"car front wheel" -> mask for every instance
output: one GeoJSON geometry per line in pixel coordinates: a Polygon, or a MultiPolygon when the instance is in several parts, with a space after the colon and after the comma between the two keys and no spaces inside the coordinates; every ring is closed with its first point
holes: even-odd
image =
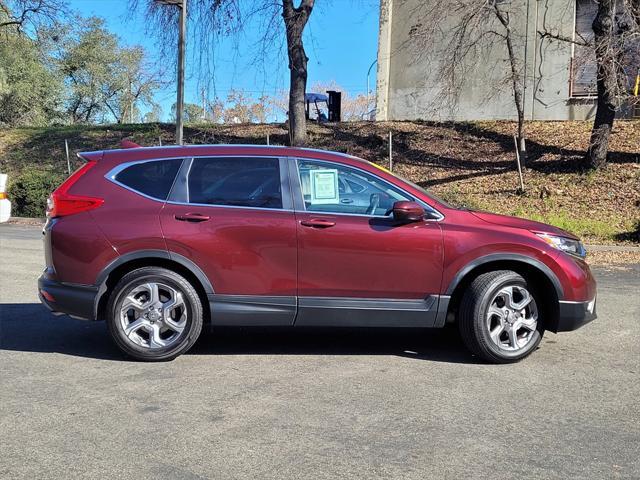
{"type": "Polygon", "coordinates": [[[474,279],[463,296],[458,314],[458,323],[463,341],[470,350],[483,359],[492,363],[509,363],[517,361],[527,356],[536,349],[540,342],[544,331],[539,307],[538,296],[533,285],[516,272],[506,270],[484,273],[474,279]]]}
{"type": "Polygon", "coordinates": [[[201,332],[203,319],[202,305],[198,295],[193,286],[182,276],[170,270],[157,267],[143,267],[128,273],[117,283],[111,295],[107,309],[107,321],[108,329],[116,345],[126,354],[136,359],[146,361],[162,361],[171,360],[188,350],[194,344],[201,332]]]}

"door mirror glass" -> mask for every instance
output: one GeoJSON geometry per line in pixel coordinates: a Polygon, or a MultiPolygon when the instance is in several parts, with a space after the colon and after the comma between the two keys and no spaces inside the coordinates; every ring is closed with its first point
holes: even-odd
{"type": "Polygon", "coordinates": [[[411,201],[398,201],[393,204],[392,212],[394,220],[405,223],[416,222],[422,221],[425,216],[425,212],[422,206],[415,202],[411,201]]]}

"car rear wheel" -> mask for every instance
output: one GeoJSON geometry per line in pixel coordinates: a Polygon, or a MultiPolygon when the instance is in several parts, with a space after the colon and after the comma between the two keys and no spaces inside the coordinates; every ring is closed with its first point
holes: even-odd
{"type": "Polygon", "coordinates": [[[527,356],[537,348],[544,332],[538,298],[534,286],[516,272],[505,270],[485,273],[474,279],[463,296],[458,314],[458,323],[463,341],[470,350],[483,359],[492,363],[509,363],[517,361],[527,356]]]}
{"type": "Polygon", "coordinates": [[[202,329],[203,315],[201,302],[195,289],[185,278],[170,270],[157,267],[143,267],[126,274],[116,285],[111,295],[107,309],[107,321],[108,329],[116,345],[126,354],[136,359],[146,361],[162,361],[171,360],[188,350],[195,343],[202,329]]]}

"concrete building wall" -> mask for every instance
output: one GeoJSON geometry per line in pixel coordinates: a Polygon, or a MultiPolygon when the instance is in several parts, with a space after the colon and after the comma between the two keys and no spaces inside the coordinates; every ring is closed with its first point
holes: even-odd
{"type": "MultiPolygon", "coordinates": [[[[453,13],[439,16],[437,20],[441,36],[427,47],[411,33],[430,18],[416,13],[427,11],[430,6],[440,5],[447,9],[446,3],[439,0],[381,0],[378,61],[376,120],[413,120],[417,119],[441,121],[453,120],[462,121],[473,120],[516,119],[516,111],[512,87],[508,80],[509,62],[504,41],[495,37],[481,43],[472,57],[466,59],[461,67],[464,73],[455,89],[448,88],[450,82],[439,76],[445,61],[449,61],[444,52],[453,37],[453,30],[459,21],[453,13]]],[[[552,120],[587,119],[595,114],[595,98],[578,99],[570,97],[571,44],[547,38],[542,39],[538,33],[545,31],[570,38],[574,36],[575,0],[512,0],[510,4],[514,49],[522,62],[525,114],[526,119],[552,120]]],[[[499,31],[502,26],[497,23],[490,28],[499,31]]]]}

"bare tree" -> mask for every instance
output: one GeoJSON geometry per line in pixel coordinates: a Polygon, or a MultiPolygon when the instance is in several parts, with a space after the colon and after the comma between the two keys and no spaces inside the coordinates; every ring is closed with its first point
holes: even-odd
{"type": "MultiPolygon", "coordinates": [[[[263,58],[268,50],[275,49],[286,39],[288,62],[290,73],[289,106],[289,118],[290,140],[292,145],[303,145],[306,141],[306,124],[304,98],[307,80],[307,58],[303,43],[303,33],[313,9],[315,0],[299,0],[298,4],[293,0],[188,0],[190,6],[187,10],[190,31],[189,38],[195,38],[199,43],[197,50],[201,66],[212,58],[202,60],[204,56],[211,55],[215,39],[225,35],[238,35],[244,32],[248,25],[257,26],[261,31],[257,55],[263,58]]],[[[129,0],[133,9],[144,9],[153,33],[158,35],[162,45],[174,45],[176,9],[163,6],[152,0],[129,0]]]]}
{"type": "Polygon", "coordinates": [[[270,112],[270,105],[266,96],[262,96],[257,99],[257,102],[242,90],[232,90],[228,93],[226,104],[223,108],[223,117],[224,123],[265,123],[270,112]]]}
{"type": "Polygon", "coordinates": [[[599,0],[597,16],[593,21],[594,39],[594,47],[597,64],[597,88],[598,96],[597,109],[588,150],[586,156],[586,164],[592,168],[598,168],[606,163],[609,140],[617,110],[627,97],[630,89],[628,82],[629,75],[625,72],[625,56],[629,41],[640,42],[640,0],[625,0],[618,2],[614,0],[599,0]]]}
{"type": "Polygon", "coordinates": [[[418,56],[433,55],[433,62],[428,63],[435,67],[433,74],[441,88],[438,98],[455,105],[459,96],[467,87],[468,79],[475,74],[472,70],[478,62],[490,57],[501,57],[495,53],[503,51],[509,67],[500,74],[500,67],[491,71],[492,79],[499,78],[493,88],[492,96],[499,96],[504,88],[511,88],[518,123],[517,132],[519,151],[522,160],[526,158],[524,103],[524,84],[523,63],[519,53],[522,34],[513,30],[513,17],[524,13],[520,5],[504,0],[433,0],[419,3],[412,15],[415,23],[410,29],[409,41],[400,48],[413,48],[418,56]]]}
{"type": "Polygon", "coordinates": [[[0,0],[0,29],[5,28],[14,28],[21,33],[27,28],[32,28],[36,30],[41,26],[52,26],[60,17],[66,13],[67,9],[65,2],[61,0],[0,0]]]}
{"type": "Polygon", "coordinates": [[[585,166],[589,168],[600,168],[606,163],[610,136],[616,115],[622,106],[632,102],[630,79],[640,63],[640,0],[598,0],[597,5],[597,12],[592,24],[593,37],[585,38],[578,36],[571,38],[547,31],[538,31],[540,38],[574,44],[586,58],[580,58],[581,65],[596,62],[597,70],[596,80],[597,98],[597,108],[588,149],[585,156],[585,166]]]}
{"type": "Polygon", "coordinates": [[[510,68],[510,78],[512,85],[514,100],[517,112],[518,122],[518,130],[517,134],[520,158],[524,162],[526,159],[526,149],[524,127],[524,108],[523,77],[521,71],[520,59],[515,51],[509,11],[503,10],[499,1],[493,1],[493,11],[504,28],[504,32],[500,33],[496,33],[499,37],[501,34],[507,49],[510,68]]]}

